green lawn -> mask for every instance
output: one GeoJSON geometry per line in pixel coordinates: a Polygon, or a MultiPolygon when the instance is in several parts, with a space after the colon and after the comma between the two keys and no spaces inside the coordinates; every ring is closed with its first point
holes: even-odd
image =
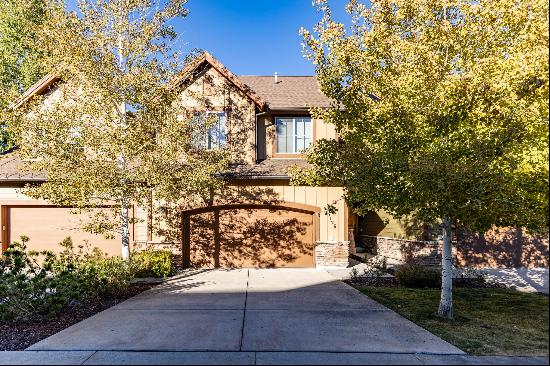
{"type": "Polygon", "coordinates": [[[468,353],[478,355],[548,355],[549,329],[549,297],[542,295],[523,293],[517,291],[500,289],[477,289],[459,288],[453,290],[455,319],[451,321],[443,320],[436,315],[440,291],[435,289],[385,288],[362,287],[358,289],[375,300],[381,303],[468,353]]]}

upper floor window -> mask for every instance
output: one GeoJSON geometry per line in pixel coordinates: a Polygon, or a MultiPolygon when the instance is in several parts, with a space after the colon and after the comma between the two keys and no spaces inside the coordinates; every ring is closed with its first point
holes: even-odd
{"type": "Polygon", "coordinates": [[[310,117],[276,117],[276,153],[283,154],[297,154],[309,148],[312,142],[312,123],[310,117]]]}
{"type": "Polygon", "coordinates": [[[195,120],[203,125],[208,122],[209,127],[206,131],[206,136],[201,136],[198,140],[197,145],[206,149],[216,149],[225,147],[226,143],[226,137],[227,133],[226,129],[227,121],[227,117],[226,112],[208,112],[204,113],[199,113],[195,115],[195,120]]]}
{"type": "Polygon", "coordinates": [[[208,129],[207,145],[207,149],[223,148],[226,144],[226,133],[227,117],[226,112],[207,112],[207,116],[215,117],[214,125],[208,129]]]}
{"type": "Polygon", "coordinates": [[[79,126],[74,126],[69,129],[69,138],[68,142],[74,144],[78,144],[82,136],[82,128],[79,126]]]}

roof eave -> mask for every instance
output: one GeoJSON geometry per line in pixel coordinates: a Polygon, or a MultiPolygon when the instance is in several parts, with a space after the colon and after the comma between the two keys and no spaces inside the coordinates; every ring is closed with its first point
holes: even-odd
{"type": "Polygon", "coordinates": [[[290,180],[290,177],[285,175],[226,175],[222,178],[229,180],[240,180],[238,181],[247,180],[290,180]]]}
{"type": "Polygon", "coordinates": [[[47,91],[50,87],[60,80],[61,78],[53,74],[48,74],[45,76],[29,88],[12,104],[12,108],[16,109],[34,97],[34,96],[42,94],[47,91]]]}
{"type": "Polygon", "coordinates": [[[38,182],[42,183],[48,181],[44,178],[0,178],[0,184],[5,183],[30,183],[30,182],[34,183],[38,183],[38,182]]]}

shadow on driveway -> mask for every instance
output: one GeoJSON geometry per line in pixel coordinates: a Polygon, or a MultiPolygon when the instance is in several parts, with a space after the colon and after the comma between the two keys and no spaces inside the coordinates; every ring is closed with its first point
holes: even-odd
{"type": "Polygon", "coordinates": [[[194,271],[181,274],[163,284],[91,317],[31,346],[27,350],[116,351],[232,351],[373,352],[406,353],[463,354],[460,350],[341,282],[325,271],[312,269],[243,269],[227,270],[194,271]]]}

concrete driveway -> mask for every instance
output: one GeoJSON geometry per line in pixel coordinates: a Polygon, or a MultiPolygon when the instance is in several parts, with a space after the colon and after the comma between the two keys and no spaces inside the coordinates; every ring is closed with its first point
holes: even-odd
{"type": "Polygon", "coordinates": [[[91,317],[31,346],[27,350],[118,351],[244,351],[361,352],[462,354],[463,352],[336,279],[326,271],[302,269],[243,269],[239,270],[199,270],[186,272],[157,287],[91,317]]]}

